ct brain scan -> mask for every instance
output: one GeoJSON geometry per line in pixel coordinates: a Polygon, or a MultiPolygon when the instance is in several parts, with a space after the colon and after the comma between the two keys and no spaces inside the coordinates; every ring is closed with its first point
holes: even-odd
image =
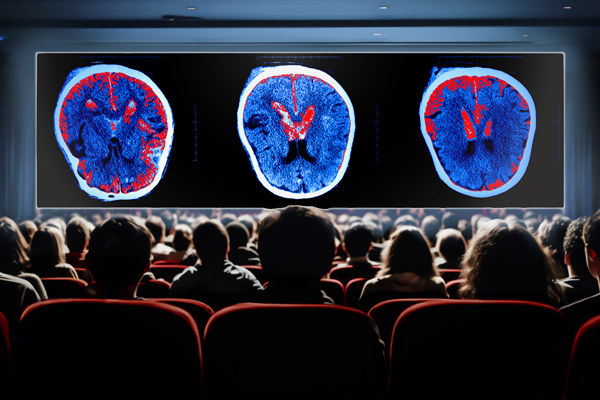
{"type": "Polygon", "coordinates": [[[166,170],[172,144],[174,127],[171,109],[165,97],[157,86],[144,73],[118,65],[96,65],[89,67],[76,69],[68,76],[61,91],[54,114],[54,128],[56,139],[81,188],[91,197],[106,201],[136,199],[146,195],[156,186],[166,170]]]}
{"type": "Polygon", "coordinates": [[[240,98],[237,118],[239,135],[258,178],[264,187],[277,196],[298,199],[312,198],[328,192],[340,182],[348,166],[354,137],[355,123],[353,107],[345,91],[332,77],[323,71],[296,65],[284,65],[273,67],[258,68],[252,71],[240,98]]]}
{"type": "Polygon", "coordinates": [[[484,68],[458,68],[435,71],[424,93],[420,108],[421,131],[427,144],[439,176],[451,188],[463,194],[474,197],[489,197],[505,192],[518,183],[525,173],[530,158],[536,123],[536,112],[532,97],[523,85],[506,73],[497,70],[484,68]]]}

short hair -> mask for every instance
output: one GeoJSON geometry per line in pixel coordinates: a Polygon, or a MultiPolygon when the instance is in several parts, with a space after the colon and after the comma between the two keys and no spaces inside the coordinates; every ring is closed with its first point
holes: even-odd
{"type": "Polygon", "coordinates": [[[90,237],[86,258],[89,262],[91,271],[95,280],[107,286],[115,288],[122,288],[139,282],[151,258],[152,236],[150,232],[142,222],[137,222],[134,218],[127,216],[117,216],[104,221],[93,230],[90,237]]]}
{"type": "Polygon", "coordinates": [[[84,218],[80,217],[73,217],[68,223],[66,229],[66,242],[67,246],[71,252],[81,252],[85,249],[86,243],[89,238],[90,234],[90,225],[84,218]]]}
{"type": "Polygon", "coordinates": [[[443,214],[442,219],[442,224],[443,228],[449,228],[458,229],[458,225],[459,219],[458,215],[453,212],[449,211],[448,211],[443,214]]]}
{"type": "Polygon", "coordinates": [[[373,231],[365,224],[360,223],[354,225],[347,229],[344,235],[344,245],[348,254],[352,257],[358,257],[367,255],[372,245],[374,238],[373,231]]]}
{"type": "Polygon", "coordinates": [[[177,224],[174,229],[173,242],[173,246],[176,251],[184,251],[188,249],[192,243],[193,233],[192,229],[189,225],[185,224],[177,224]]]}
{"type": "Polygon", "coordinates": [[[330,270],[335,254],[335,234],[333,225],[330,219],[318,208],[296,205],[272,211],[260,221],[258,240],[258,250],[262,266],[271,276],[282,277],[306,278],[313,280],[319,280],[330,270]]]}
{"type": "Polygon", "coordinates": [[[207,220],[196,227],[193,232],[193,242],[197,253],[202,263],[223,261],[226,258],[229,246],[229,237],[225,228],[218,220],[207,220]]]}
{"type": "Polygon", "coordinates": [[[436,236],[439,231],[441,227],[441,223],[439,219],[433,215],[428,215],[423,218],[421,223],[421,227],[425,235],[431,244],[435,243],[436,239],[436,236]]]}
{"type": "Polygon", "coordinates": [[[231,247],[234,248],[243,247],[247,246],[249,239],[249,234],[248,230],[245,225],[240,222],[236,221],[232,221],[225,226],[227,233],[229,237],[231,247]]]}
{"type": "Polygon", "coordinates": [[[586,263],[584,250],[585,246],[582,239],[583,228],[588,219],[587,217],[581,217],[572,221],[569,225],[566,231],[563,244],[563,251],[570,256],[569,257],[571,266],[575,274],[580,276],[589,274],[586,263]]]}
{"type": "Polygon", "coordinates": [[[442,229],[438,235],[436,246],[440,254],[446,261],[454,263],[460,262],[466,251],[467,247],[466,241],[460,231],[452,228],[448,228],[446,229],[442,229]]]}
{"type": "Polygon", "coordinates": [[[165,235],[166,227],[164,222],[159,216],[151,215],[145,219],[145,225],[150,232],[152,236],[153,240],[153,244],[160,243],[162,239],[163,239],[165,235]]]}
{"type": "Polygon", "coordinates": [[[559,306],[564,294],[553,282],[555,278],[551,265],[551,260],[535,237],[525,228],[516,224],[508,224],[501,220],[493,220],[474,236],[473,240],[463,260],[461,277],[464,281],[459,290],[459,296],[463,298],[480,299],[505,299],[537,301],[559,306]]]}
{"type": "Polygon", "coordinates": [[[560,216],[555,219],[544,227],[544,229],[539,234],[540,239],[542,244],[543,245],[553,251],[563,252],[564,238],[569,225],[571,222],[571,218],[564,216],[560,216]]]}
{"type": "Polygon", "coordinates": [[[598,254],[600,254],[600,209],[591,216],[585,224],[583,228],[582,238],[586,247],[594,250],[598,254]]]}
{"type": "Polygon", "coordinates": [[[423,233],[421,229],[410,226],[404,226],[399,228],[394,234],[391,242],[383,251],[382,255],[383,265],[381,270],[379,271],[378,276],[382,276],[393,273],[402,273],[411,272],[422,277],[432,277],[437,275],[433,262],[433,258],[428,240],[423,233]]]}

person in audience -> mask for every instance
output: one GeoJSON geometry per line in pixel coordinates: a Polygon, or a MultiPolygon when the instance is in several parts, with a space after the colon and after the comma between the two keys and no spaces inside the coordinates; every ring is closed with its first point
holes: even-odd
{"type": "Polygon", "coordinates": [[[20,222],[18,225],[20,231],[28,246],[30,243],[34,233],[38,229],[36,223],[31,220],[27,220],[20,222]]]}
{"type": "Polygon", "coordinates": [[[441,227],[441,223],[438,218],[433,215],[426,215],[421,222],[421,228],[423,232],[427,238],[430,244],[435,244],[437,239],[436,240],[436,236],[441,227]]]}
{"type": "Polygon", "coordinates": [[[508,224],[501,220],[492,220],[476,233],[471,244],[463,259],[461,276],[464,280],[459,290],[459,297],[467,299],[504,299],[536,301],[557,307],[561,305],[564,295],[562,288],[557,282],[551,266],[551,260],[535,237],[525,228],[516,224],[508,224]]]}
{"type": "Polygon", "coordinates": [[[460,263],[467,249],[467,244],[461,232],[455,229],[448,228],[440,231],[437,237],[436,248],[440,257],[437,261],[436,264],[439,269],[455,269],[460,268],[460,263]]]}
{"type": "Polygon", "coordinates": [[[158,216],[151,215],[146,218],[145,225],[152,235],[153,239],[152,253],[153,261],[168,260],[171,254],[176,252],[174,248],[165,244],[166,228],[164,221],[158,216]]]}
{"type": "Polygon", "coordinates": [[[33,236],[30,246],[31,272],[37,275],[41,278],[60,277],[78,278],[77,273],[73,266],[67,263],[63,238],[60,232],[55,228],[49,226],[47,227],[41,227],[33,236]]]}
{"type": "MultiPolygon", "coordinates": [[[[36,298],[40,300],[47,300],[48,296],[40,278],[35,274],[28,272],[30,266],[30,262],[27,245],[19,230],[18,225],[11,219],[3,216],[0,220],[0,273],[18,278],[30,284],[20,289],[24,293],[29,290],[29,286],[33,287],[36,294],[30,298],[36,298]]],[[[5,277],[5,281],[9,280],[12,282],[16,281],[5,277]]],[[[17,282],[22,282],[18,279],[17,282]]]]}
{"type": "Polygon", "coordinates": [[[79,216],[75,216],[69,220],[66,229],[66,244],[69,249],[69,253],[66,254],[66,262],[75,268],[79,268],[78,277],[84,280],[90,284],[93,280],[91,273],[87,268],[85,260],[85,256],[87,252],[87,247],[92,227],[91,223],[79,216]]]}
{"type": "Polygon", "coordinates": [[[358,223],[350,227],[344,234],[344,241],[343,245],[348,255],[345,263],[338,264],[330,273],[330,278],[339,280],[344,286],[352,279],[362,277],[368,279],[372,278],[379,271],[378,267],[379,263],[372,262],[369,258],[369,253],[372,248],[373,240],[374,236],[372,231],[366,224],[358,223]]]}
{"type": "Polygon", "coordinates": [[[319,287],[319,280],[325,276],[330,269],[336,252],[334,227],[327,215],[321,210],[311,207],[294,205],[279,209],[273,210],[263,217],[259,224],[258,243],[259,255],[263,269],[268,277],[268,284],[263,292],[259,293],[255,301],[266,303],[334,304],[333,300],[326,295],[319,287]]]}
{"type": "Polygon", "coordinates": [[[194,299],[204,302],[216,310],[235,303],[251,301],[255,294],[263,290],[262,285],[250,271],[234,264],[226,258],[229,250],[229,238],[226,230],[221,223],[215,220],[209,220],[196,227],[193,232],[193,243],[199,258],[199,263],[186,269],[174,278],[169,293],[169,297],[194,299]]]}
{"type": "Polygon", "coordinates": [[[538,236],[541,243],[547,250],[550,254],[554,262],[557,274],[559,278],[563,279],[569,276],[568,269],[564,261],[565,254],[563,249],[564,239],[568,227],[571,222],[571,218],[561,215],[555,218],[543,226],[540,226],[540,231],[538,231],[538,236]]]}
{"type": "Polygon", "coordinates": [[[382,268],[374,278],[367,281],[364,286],[359,302],[358,307],[364,311],[368,311],[374,305],[382,301],[395,298],[448,298],[444,280],[440,276],[434,265],[430,245],[422,231],[418,228],[409,226],[400,227],[394,234],[391,243],[384,251],[382,268]]]}
{"type": "MultiPolygon", "coordinates": [[[[584,246],[584,254],[587,267],[590,274],[600,286],[600,210],[598,210],[584,223],[582,234],[582,239],[584,246]]],[[[561,309],[574,333],[588,320],[593,317],[600,315],[600,293],[599,293],[567,305],[561,308],[561,309]]]]}
{"type": "Polygon", "coordinates": [[[443,214],[442,219],[442,229],[458,229],[459,218],[457,214],[451,211],[447,211],[443,214]]]}
{"type": "Polygon", "coordinates": [[[590,273],[587,267],[585,256],[585,247],[582,238],[583,227],[587,221],[587,217],[581,217],[572,221],[569,225],[566,232],[563,245],[564,257],[564,262],[568,269],[569,277],[560,281],[566,289],[566,298],[565,303],[569,304],[597,294],[599,291],[598,283],[590,273]]]}
{"type": "Polygon", "coordinates": [[[128,300],[138,299],[137,294],[138,285],[145,273],[149,271],[151,264],[152,235],[143,222],[129,216],[117,216],[108,219],[99,224],[91,233],[86,256],[86,262],[95,279],[94,283],[87,286],[87,294],[93,298],[119,299],[128,300]]]}
{"type": "MultiPolygon", "coordinates": [[[[175,226],[174,229],[172,240],[173,247],[175,251],[169,255],[169,260],[172,260],[174,262],[183,262],[181,261],[187,258],[189,262],[190,257],[195,256],[195,251],[192,247],[192,243],[193,231],[191,227],[186,224],[180,223],[175,226]]],[[[197,255],[195,259],[197,262],[197,255]]]]}
{"type": "Polygon", "coordinates": [[[260,265],[260,259],[257,252],[248,247],[249,239],[249,233],[245,225],[238,221],[231,221],[226,227],[230,242],[230,250],[228,254],[228,259],[233,263],[237,265],[260,265]]]}

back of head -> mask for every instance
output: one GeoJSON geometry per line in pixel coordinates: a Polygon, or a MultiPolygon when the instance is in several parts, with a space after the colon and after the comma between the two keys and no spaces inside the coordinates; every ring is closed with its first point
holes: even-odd
{"type": "Polygon", "coordinates": [[[432,215],[428,215],[423,218],[421,223],[421,227],[430,244],[434,244],[436,241],[436,236],[439,231],[441,227],[441,223],[438,218],[432,215]]]}
{"type": "Polygon", "coordinates": [[[145,225],[150,232],[152,236],[153,240],[153,244],[160,243],[164,240],[166,228],[164,221],[158,216],[151,215],[146,218],[145,225]]]}
{"type": "Polygon", "coordinates": [[[230,243],[231,248],[245,247],[248,243],[249,239],[249,233],[245,225],[240,222],[236,221],[232,221],[226,225],[226,229],[229,237],[230,243]]]}
{"type": "Polygon", "coordinates": [[[23,236],[23,237],[27,243],[30,243],[34,233],[37,231],[37,225],[31,220],[27,220],[20,222],[18,225],[20,231],[23,236]]]}
{"type": "Polygon", "coordinates": [[[18,225],[11,219],[7,217],[0,217],[0,272],[12,275],[16,275],[29,267],[29,259],[26,242],[19,230],[18,225]]]}
{"type": "Polygon", "coordinates": [[[563,245],[564,252],[569,255],[569,260],[574,273],[579,276],[589,276],[589,272],[585,258],[584,247],[585,247],[582,238],[583,228],[588,218],[584,217],[580,217],[572,221],[569,225],[565,234],[563,245]]]}
{"type": "Polygon", "coordinates": [[[458,226],[459,218],[454,212],[448,211],[443,214],[442,220],[442,224],[443,228],[447,228],[458,229],[458,226]]]}
{"type": "Polygon", "coordinates": [[[148,229],[141,223],[130,217],[124,216],[118,216],[105,221],[95,228],[91,234],[86,257],[89,262],[91,271],[96,281],[108,287],[115,288],[121,288],[138,283],[150,263],[152,240],[152,236],[148,229]]]}
{"type": "Polygon", "coordinates": [[[423,277],[431,277],[436,275],[436,271],[433,265],[433,257],[430,248],[430,244],[420,229],[412,226],[405,226],[399,228],[393,235],[391,243],[384,251],[382,255],[384,263],[384,266],[378,275],[383,275],[391,273],[405,273],[410,272],[423,277]]]}
{"type": "Polygon", "coordinates": [[[221,223],[215,220],[208,220],[198,225],[193,232],[193,240],[194,246],[202,264],[213,263],[222,263],[225,259],[229,250],[229,238],[226,230],[221,223]]]}
{"type": "Polygon", "coordinates": [[[83,252],[87,244],[89,238],[90,232],[90,225],[84,218],[80,217],[73,217],[68,223],[66,229],[66,242],[67,246],[71,252],[83,252]]]}
{"type": "Polygon", "coordinates": [[[30,254],[31,264],[34,271],[42,269],[51,268],[60,263],[66,262],[65,254],[63,249],[62,236],[59,230],[50,226],[40,228],[40,229],[34,233],[30,246],[30,254]]]}
{"type": "Polygon", "coordinates": [[[600,254],[600,209],[588,219],[583,228],[582,238],[584,242],[585,246],[593,250],[598,254],[600,254]]]}
{"type": "Polygon", "coordinates": [[[344,245],[348,254],[352,257],[365,257],[371,248],[374,237],[373,233],[367,225],[360,223],[354,225],[347,229],[344,235],[344,245]]]}
{"type": "Polygon", "coordinates": [[[263,269],[273,276],[293,278],[305,278],[317,281],[329,271],[335,254],[335,235],[332,223],[324,213],[314,207],[294,206],[289,206],[283,209],[273,211],[260,221],[258,244],[258,249],[263,269]]]}
{"type": "Polygon", "coordinates": [[[486,224],[485,228],[476,234],[463,260],[463,272],[461,276],[466,279],[460,291],[462,297],[480,299],[503,299],[530,300],[548,303],[558,302],[561,296],[553,290],[552,281],[554,277],[552,273],[550,260],[541,245],[529,231],[519,225],[510,225],[500,220],[495,220],[486,224]]]}
{"type": "Polygon", "coordinates": [[[174,231],[173,242],[173,246],[176,251],[183,251],[187,250],[190,246],[192,242],[193,232],[190,226],[185,224],[176,224],[174,231]]]}
{"type": "Polygon", "coordinates": [[[445,260],[451,263],[458,263],[464,254],[465,254],[467,246],[466,242],[461,232],[455,229],[443,229],[438,234],[436,247],[437,247],[440,254],[445,260]]]}

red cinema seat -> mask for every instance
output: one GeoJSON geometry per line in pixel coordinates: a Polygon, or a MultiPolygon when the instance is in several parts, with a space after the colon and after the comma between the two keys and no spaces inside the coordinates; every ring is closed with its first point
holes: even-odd
{"type": "Polygon", "coordinates": [[[371,399],[381,399],[385,386],[385,366],[383,348],[374,321],[363,312],[336,305],[295,305],[287,304],[271,305],[250,303],[226,308],[215,313],[206,327],[204,342],[206,399],[346,399],[350,398],[371,399]]]}
{"type": "Polygon", "coordinates": [[[343,285],[339,281],[332,279],[322,278],[319,283],[320,289],[324,291],[326,295],[332,299],[336,305],[345,305],[345,289],[343,285]]]}
{"type": "Polygon", "coordinates": [[[175,276],[183,272],[188,266],[183,265],[179,264],[153,264],[149,271],[154,275],[156,279],[161,279],[161,278],[170,283],[172,283],[175,276]]]}
{"type": "Polygon", "coordinates": [[[440,276],[444,279],[445,282],[449,282],[460,278],[461,269],[439,269],[440,276]]]}
{"type": "Polygon", "coordinates": [[[578,331],[572,349],[564,395],[564,400],[585,400],[599,397],[598,383],[598,379],[600,372],[600,315],[591,319],[583,325],[578,331]]]}
{"type": "Polygon", "coordinates": [[[558,400],[562,393],[569,354],[569,343],[565,318],[560,311],[547,305],[525,301],[433,300],[412,306],[402,313],[395,324],[391,341],[389,386],[391,399],[519,399],[558,400]]]}
{"type": "Polygon", "coordinates": [[[172,305],[187,311],[192,317],[196,323],[201,339],[203,338],[203,332],[208,321],[214,313],[213,309],[206,304],[196,300],[180,298],[151,298],[150,300],[172,305]]]}
{"type": "Polygon", "coordinates": [[[346,286],[346,306],[356,308],[358,305],[359,300],[362,293],[363,287],[367,280],[364,278],[355,278],[348,282],[346,286]]]}
{"type": "Polygon", "coordinates": [[[148,399],[202,399],[202,373],[200,337],[196,324],[190,314],[180,308],[155,301],[78,299],[65,300],[50,300],[34,304],[27,308],[23,314],[19,326],[19,346],[16,352],[20,374],[25,388],[24,399],[104,399],[115,398],[148,399]]]}
{"type": "Polygon", "coordinates": [[[451,300],[452,299],[458,299],[458,292],[465,279],[456,279],[446,283],[446,290],[451,300]]]}
{"type": "Polygon", "coordinates": [[[374,266],[369,269],[363,268],[356,268],[351,265],[342,264],[335,267],[331,269],[329,274],[329,278],[338,280],[345,286],[349,281],[353,279],[360,278],[371,279],[381,270],[381,266],[374,266]]]}
{"type": "Polygon", "coordinates": [[[74,298],[82,298],[87,297],[86,292],[87,282],[81,279],[70,278],[66,277],[55,277],[53,278],[41,278],[41,280],[47,293],[49,299],[74,298]]]}

